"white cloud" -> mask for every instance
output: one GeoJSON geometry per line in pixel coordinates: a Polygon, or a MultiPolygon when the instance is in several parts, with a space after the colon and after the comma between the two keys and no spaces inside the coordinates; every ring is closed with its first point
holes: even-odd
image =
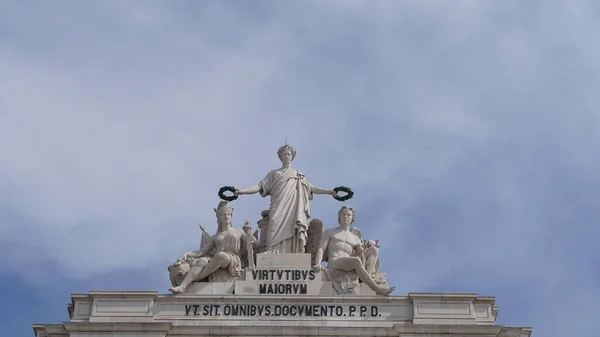
{"type": "MultiPolygon", "coordinates": [[[[575,262],[590,267],[592,252],[559,246],[561,239],[571,243],[596,233],[565,232],[557,235],[555,226],[591,226],[598,193],[584,186],[598,186],[597,154],[590,152],[598,143],[597,87],[598,45],[589,33],[598,30],[590,10],[578,4],[536,5],[513,2],[464,1],[459,5],[442,2],[318,2],[298,6],[277,2],[243,10],[227,4],[110,2],[77,9],[77,3],[27,8],[15,2],[0,17],[0,75],[0,211],[8,221],[0,223],[1,240],[26,251],[13,259],[3,258],[0,268],[27,275],[20,266],[36,262],[39,255],[58,262],[73,276],[84,277],[121,268],[154,267],[197,245],[198,221],[213,229],[217,190],[221,185],[251,186],[279,164],[275,152],[285,138],[299,150],[295,164],[317,185],[331,187],[344,184],[358,191],[354,200],[364,234],[383,240],[384,265],[391,281],[407,291],[436,288],[450,283],[457,272],[470,273],[474,289],[501,289],[492,278],[507,282],[544,285],[535,293],[553,296],[564,286],[582,285],[576,296],[587,307],[582,291],[588,291],[591,298],[600,298],[583,269],[568,267],[575,262]],[[477,272],[488,271],[487,278],[477,272]]],[[[250,195],[235,202],[235,221],[256,220],[269,201],[250,195]]],[[[314,215],[333,223],[339,203],[323,196],[314,201],[314,215]]],[[[543,314],[529,313],[533,325],[544,322],[543,314]]],[[[557,317],[550,305],[541,313],[557,317]]]]}

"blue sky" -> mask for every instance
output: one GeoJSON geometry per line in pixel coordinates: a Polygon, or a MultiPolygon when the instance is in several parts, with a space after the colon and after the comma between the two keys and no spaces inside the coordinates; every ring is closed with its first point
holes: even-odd
{"type": "MultiPolygon", "coordinates": [[[[134,1],[4,1],[0,8],[0,189],[0,323],[10,336],[32,336],[31,324],[67,321],[68,294],[93,290],[166,290],[169,285],[166,267],[182,253],[198,247],[198,222],[214,232],[218,188],[224,185],[250,187],[279,165],[276,152],[285,139],[299,151],[294,164],[316,185],[328,188],[344,184],[353,188],[356,197],[347,203],[357,210],[356,224],[368,238],[382,240],[383,270],[400,295],[410,292],[474,292],[497,297],[500,325],[534,327],[533,336],[596,336],[600,282],[597,221],[600,217],[600,121],[599,106],[600,78],[599,2],[595,1],[256,1],[252,2],[134,1]]],[[[257,221],[268,200],[255,195],[236,200],[234,222],[257,221]]],[[[333,227],[340,203],[326,196],[316,196],[312,206],[314,215],[333,227]]]]}

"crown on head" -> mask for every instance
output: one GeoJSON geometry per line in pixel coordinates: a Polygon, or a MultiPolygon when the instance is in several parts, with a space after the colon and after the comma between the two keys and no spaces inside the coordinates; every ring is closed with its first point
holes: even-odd
{"type": "Polygon", "coordinates": [[[292,155],[292,161],[296,156],[296,150],[290,145],[286,143],[286,144],[280,147],[277,153],[279,158],[280,157],[281,159],[281,154],[286,150],[287,150],[291,151],[292,155]]]}
{"type": "Polygon", "coordinates": [[[226,201],[221,201],[217,207],[218,208],[214,209],[215,212],[217,216],[222,213],[226,211],[230,211],[232,214],[234,209],[228,206],[228,202],[226,201]]]}

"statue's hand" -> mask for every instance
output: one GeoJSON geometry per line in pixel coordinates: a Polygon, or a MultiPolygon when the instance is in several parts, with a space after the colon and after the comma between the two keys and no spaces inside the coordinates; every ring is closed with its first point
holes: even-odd
{"type": "Polygon", "coordinates": [[[329,194],[333,196],[334,197],[336,197],[338,194],[338,192],[333,190],[331,190],[329,194]]]}
{"type": "Polygon", "coordinates": [[[201,258],[202,256],[203,255],[199,252],[186,252],[183,257],[186,259],[192,259],[190,260],[201,258]]]}
{"type": "Polygon", "coordinates": [[[234,194],[234,196],[238,196],[243,194],[241,190],[237,189],[235,189],[234,194]]]}
{"type": "Polygon", "coordinates": [[[312,266],[312,270],[314,270],[316,272],[320,272],[323,268],[321,264],[316,264],[312,266]]]}
{"type": "Polygon", "coordinates": [[[356,256],[359,256],[363,253],[364,249],[361,245],[358,245],[354,247],[355,252],[356,256]]]}
{"type": "Polygon", "coordinates": [[[376,248],[376,242],[373,240],[365,240],[365,245],[364,243],[363,248],[368,248],[373,247],[375,246],[376,248]]]}

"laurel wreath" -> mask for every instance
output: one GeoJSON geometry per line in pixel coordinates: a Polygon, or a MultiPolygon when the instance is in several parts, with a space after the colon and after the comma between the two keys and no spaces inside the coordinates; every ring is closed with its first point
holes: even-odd
{"type": "Polygon", "coordinates": [[[232,186],[224,186],[219,189],[218,196],[223,200],[228,201],[232,201],[238,199],[238,196],[236,195],[226,196],[224,193],[228,191],[230,192],[234,192],[237,190],[232,186]]]}
{"type": "Polygon", "coordinates": [[[346,193],[346,195],[342,196],[337,195],[333,197],[336,199],[336,200],[344,202],[347,200],[351,199],[353,197],[354,193],[349,187],[343,186],[338,186],[333,189],[334,191],[339,192],[341,191],[346,193]]]}

